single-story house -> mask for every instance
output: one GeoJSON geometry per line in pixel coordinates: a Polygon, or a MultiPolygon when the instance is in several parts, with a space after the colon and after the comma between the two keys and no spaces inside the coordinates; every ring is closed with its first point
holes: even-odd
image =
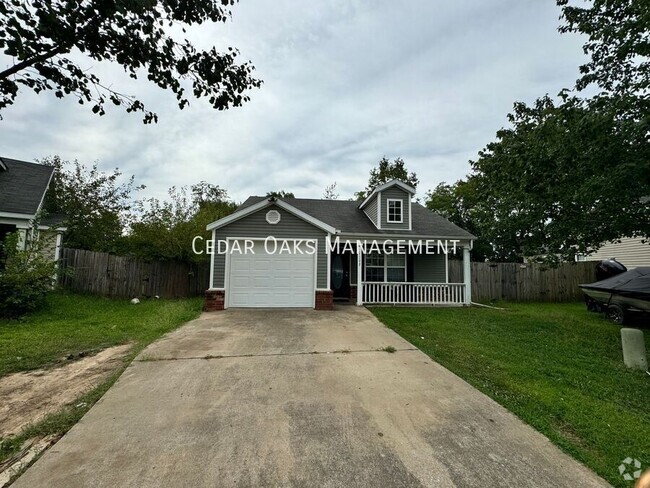
{"type": "Polygon", "coordinates": [[[20,237],[19,248],[25,249],[29,242],[36,238],[44,240],[43,251],[53,260],[58,260],[62,246],[62,236],[66,229],[63,223],[63,216],[57,215],[44,216],[38,223],[37,229],[33,229],[35,220],[41,212],[46,193],[53,175],[54,168],[49,166],[6,158],[0,156],[0,242],[3,242],[8,234],[17,231],[20,237]]]}
{"type": "Polygon", "coordinates": [[[211,274],[205,309],[210,311],[233,307],[307,307],[319,309],[331,309],[335,300],[351,301],[357,304],[394,304],[469,305],[471,301],[470,252],[474,236],[412,200],[416,190],[401,181],[394,180],[375,188],[362,202],[352,201],[264,197],[251,196],[232,214],[208,225],[207,229],[212,232],[211,274]],[[448,261],[453,253],[461,255],[465,266],[463,283],[448,283],[448,261]]]}

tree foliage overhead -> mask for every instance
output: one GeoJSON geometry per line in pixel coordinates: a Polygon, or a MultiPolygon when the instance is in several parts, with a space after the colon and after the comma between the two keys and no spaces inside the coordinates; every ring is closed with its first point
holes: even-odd
{"type": "Polygon", "coordinates": [[[77,161],[72,163],[62,160],[58,155],[40,160],[42,164],[54,167],[54,174],[46,195],[44,209],[47,214],[64,214],[67,230],[63,238],[65,247],[102,251],[115,251],[131,215],[134,193],[144,188],[144,186],[136,186],[133,175],[124,182],[120,182],[121,172],[116,169],[112,173],[100,172],[96,162],[90,168],[77,161]]]}
{"type": "Polygon", "coordinates": [[[56,97],[75,96],[80,104],[91,103],[93,113],[104,114],[106,102],[125,107],[127,112],[143,112],[145,123],[157,121],[157,115],[147,109],[139,99],[113,90],[111,81],[102,78],[92,70],[92,61],[106,61],[118,63],[131,78],[145,77],[159,87],[173,92],[181,109],[189,103],[190,96],[197,98],[205,97],[214,108],[221,110],[240,105],[250,98],[245,94],[250,87],[260,87],[261,82],[252,76],[253,66],[249,63],[238,64],[238,52],[234,47],[219,53],[215,47],[205,51],[197,49],[189,40],[173,35],[172,31],[185,33],[186,27],[207,22],[226,22],[231,16],[230,7],[237,0],[110,0],[106,1],[74,0],[2,0],[0,4],[0,50],[13,59],[13,63],[0,72],[0,110],[14,103],[21,87],[28,87],[37,93],[53,89],[56,97]],[[93,60],[86,63],[80,63],[78,53],[93,60]]]}
{"type": "Polygon", "coordinates": [[[602,90],[601,96],[612,96],[618,98],[621,103],[631,99],[642,100],[647,110],[650,90],[650,2],[637,0],[592,0],[578,3],[571,0],[557,0],[557,4],[562,8],[562,16],[566,23],[560,27],[560,32],[565,33],[570,32],[583,34],[588,38],[582,49],[591,59],[580,67],[581,76],[576,86],[580,91],[593,83],[602,90]]]}
{"type": "Polygon", "coordinates": [[[394,179],[399,180],[417,189],[419,181],[415,172],[408,172],[403,159],[399,157],[392,161],[392,162],[384,156],[379,162],[377,167],[373,168],[370,172],[368,184],[365,190],[355,193],[355,197],[359,200],[363,199],[373,191],[373,189],[394,179]]]}

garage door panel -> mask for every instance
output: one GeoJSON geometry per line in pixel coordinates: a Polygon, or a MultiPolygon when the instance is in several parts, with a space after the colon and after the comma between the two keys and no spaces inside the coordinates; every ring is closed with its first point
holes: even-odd
{"type": "Polygon", "coordinates": [[[310,287],[313,288],[313,278],[300,276],[296,277],[294,275],[293,280],[297,284],[295,285],[306,288],[310,287]]]}
{"type": "MultiPolygon", "coordinates": [[[[314,263],[315,255],[301,254],[267,254],[264,249],[263,243],[259,242],[254,245],[255,254],[233,254],[229,256],[228,306],[233,307],[312,307],[314,298],[315,268],[314,263]]],[[[292,250],[294,244],[290,242],[292,250]]],[[[243,250],[243,243],[240,243],[243,250]]]]}
{"type": "Polygon", "coordinates": [[[294,285],[292,285],[292,280],[288,277],[280,277],[274,280],[273,281],[273,286],[283,288],[290,288],[294,285]]]}

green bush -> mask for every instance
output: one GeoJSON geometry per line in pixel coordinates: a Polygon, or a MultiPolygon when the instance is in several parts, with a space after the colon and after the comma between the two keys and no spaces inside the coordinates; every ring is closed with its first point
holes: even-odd
{"type": "Polygon", "coordinates": [[[54,277],[56,272],[56,263],[43,256],[41,246],[38,239],[31,243],[26,250],[18,250],[19,234],[11,233],[2,244],[2,263],[0,263],[0,317],[9,318],[15,318],[36,309],[43,304],[48,292],[52,290],[54,277]]]}

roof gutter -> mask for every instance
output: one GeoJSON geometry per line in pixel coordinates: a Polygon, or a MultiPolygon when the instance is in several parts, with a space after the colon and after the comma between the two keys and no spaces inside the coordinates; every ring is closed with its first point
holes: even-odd
{"type": "Polygon", "coordinates": [[[32,220],[35,218],[35,214],[12,213],[10,213],[12,212],[0,212],[0,218],[24,219],[28,220],[32,220]]]}
{"type": "Polygon", "coordinates": [[[474,235],[466,236],[451,236],[429,235],[398,234],[368,233],[360,233],[340,232],[340,237],[365,238],[396,238],[413,239],[411,238],[430,239],[449,239],[472,241],[477,239],[474,235]]]}

